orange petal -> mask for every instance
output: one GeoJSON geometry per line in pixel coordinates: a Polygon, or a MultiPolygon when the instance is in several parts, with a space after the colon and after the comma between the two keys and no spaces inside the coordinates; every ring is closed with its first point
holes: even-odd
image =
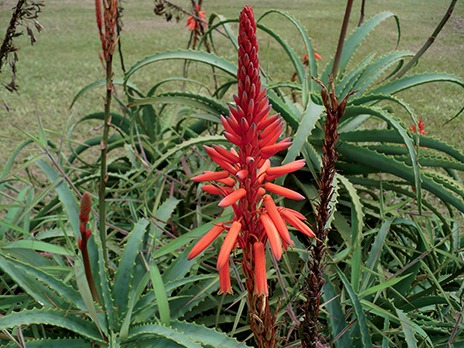
{"type": "Polygon", "coordinates": [[[218,182],[230,187],[232,187],[234,186],[236,182],[233,178],[229,177],[222,179],[215,180],[218,182]]]}
{"type": "Polygon", "coordinates": [[[267,146],[266,146],[261,149],[262,155],[268,158],[283,150],[288,149],[286,148],[290,147],[291,143],[289,139],[285,139],[279,142],[279,143],[267,146]]]}
{"type": "Polygon", "coordinates": [[[282,255],[282,242],[275,225],[271,219],[267,214],[263,214],[260,216],[260,220],[263,226],[270,243],[271,249],[274,256],[276,260],[280,260],[282,255]]]}
{"type": "Polygon", "coordinates": [[[226,178],[229,176],[229,172],[225,171],[215,172],[207,171],[203,174],[201,174],[192,178],[191,177],[191,181],[198,182],[217,180],[226,178]]]}
{"type": "Polygon", "coordinates": [[[255,283],[254,292],[259,295],[263,295],[268,296],[268,289],[266,271],[266,259],[264,245],[262,242],[255,242],[253,245],[253,252],[255,271],[255,283]]]}
{"type": "Polygon", "coordinates": [[[266,127],[260,134],[261,138],[265,138],[272,134],[278,129],[282,129],[283,122],[280,118],[276,118],[273,122],[266,127]]]}
{"type": "Polygon", "coordinates": [[[227,293],[229,294],[233,294],[233,291],[231,286],[230,273],[230,269],[229,262],[226,262],[224,266],[219,270],[219,276],[220,288],[218,292],[219,295],[227,293]]]}
{"type": "MultiPolygon", "coordinates": [[[[279,114],[275,114],[260,122],[258,127],[260,130],[264,130],[266,128],[276,120],[281,118],[279,114]]],[[[271,107],[270,105],[269,107],[271,107]]]]}
{"type": "Polygon", "coordinates": [[[246,190],[243,188],[239,188],[239,189],[234,191],[230,194],[222,199],[219,203],[218,205],[223,208],[227,207],[233,204],[246,195],[246,190]]]}
{"type": "Polygon", "coordinates": [[[265,137],[261,136],[261,138],[259,141],[259,146],[263,148],[265,147],[274,145],[280,136],[282,132],[282,126],[279,127],[275,129],[265,137]]]}
{"type": "Polygon", "coordinates": [[[232,250],[235,246],[238,235],[241,228],[241,223],[234,221],[231,226],[223,243],[220,250],[217,262],[217,271],[223,268],[225,264],[229,261],[229,257],[232,250]]]}
{"type": "Polygon", "coordinates": [[[191,260],[207,248],[220,234],[224,229],[223,223],[219,223],[214,226],[197,242],[190,252],[188,256],[188,260],[191,260]]]}
{"type": "Polygon", "coordinates": [[[266,190],[272,193],[274,193],[293,200],[303,200],[305,197],[299,193],[290,189],[281,186],[268,182],[263,185],[266,190]]]}
{"type": "Polygon", "coordinates": [[[263,198],[264,205],[266,209],[268,214],[278,231],[280,236],[284,242],[288,245],[292,245],[293,243],[290,236],[288,229],[279,212],[275,203],[270,195],[265,195],[263,198]]]}
{"type": "Polygon", "coordinates": [[[232,133],[226,132],[224,132],[224,137],[230,142],[235,145],[240,146],[242,142],[240,138],[232,133]]]}
{"type": "Polygon", "coordinates": [[[322,60],[322,56],[320,55],[316,52],[314,52],[314,56],[316,60],[322,60]]]}
{"type": "Polygon", "coordinates": [[[266,178],[268,180],[272,180],[278,177],[298,170],[304,167],[305,163],[305,162],[304,158],[300,160],[294,161],[281,166],[273,167],[271,167],[265,171],[267,175],[266,178]]]}
{"type": "Polygon", "coordinates": [[[306,219],[306,217],[302,214],[299,212],[289,208],[285,208],[279,207],[278,210],[280,211],[284,211],[295,216],[297,218],[303,221],[307,220],[306,219]]]}
{"type": "Polygon", "coordinates": [[[297,229],[299,231],[311,238],[314,238],[315,236],[314,232],[312,231],[310,227],[297,218],[292,214],[282,209],[281,214],[285,221],[286,221],[291,225],[297,229]]]}
{"type": "MultiPolygon", "coordinates": [[[[239,130],[239,128],[235,129],[235,125],[230,120],[230,118],[227,118],[221,115],[221,121],[225,130],[226,131],[233,134],[237,134],[237,133],[239,130]]],[[[238,128],[238,123],[237,126],[238,128]]]]}
{"type": "Polygon", "coordinates": [[[265,178],[265,174],[268,169],[269,167],[270,169],[270,160],[268,159],[267,158],[264,162],[264,163],[259,169],[257,173],[257,180],[261,183],[263,182],[265,178]]]}
{"type": "Polygon", "coordinates": [[[213,148],[219,153],[223,156],[229,159],[230,163],[235,163],[239,162],[239,157],[236,155],[230,152],[226,149],[220,146],[214,145],[213,144],[213,148]]]}
{"type": "Polygon", "coordinates": [[[209,184],[208,185],[204,185],[200,188],[205,192],[211,194],[221,195],[225,196],[229,194],[233,191],[233,189],[229,187],[225,187],[209,184]]]}
{"type": "Polygon", "coordinates": [[[243,169],[239,171],[235,174],[238,179],[243,180],[248,177],[248,170],[244,169],[243,169]]]}
{"type": "MultiPolygon", "coordinates": [[[[270,118],[265,119],[268,115],[272,107],[268,103],[267,97],[266,99],[263,99],[262,102],[264,102],[261,108],[259,108],[259,112],[257,112],[254,118],[254,122],[261,123],[266,122],[267,124],[267,120],[270,118]]],[[[261,127],[261,125],[259,125],[259,129],[264,129],[265,127],[265,125],[261,127]]]]}

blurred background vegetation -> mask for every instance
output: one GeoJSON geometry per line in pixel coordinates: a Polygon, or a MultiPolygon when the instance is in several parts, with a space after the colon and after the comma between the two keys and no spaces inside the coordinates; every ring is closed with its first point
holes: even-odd
{"type": "MultiPolygon", "coordinates": [[[[66,132],[67,126],[82,116],[102,108],[102,98],[104,91],[87,96],[84,103],[78,103],[71,110],[69,107],[74,96],[81,88],[96,80],[104,77],[104,71],[98,57],[100,47],[94,15],[94,1],[47,0],[39,19],[45,30],[36,35],[37,41],[32,47],[26,35],[16,39],[20,47],[17,77],[19,93],[11,93],[4,89],[0,89],[0,138],[3,150],[0,154],[0,164],[5,163],[7,156],[26,136],[22,132],[37,133],[39,128],[38,115],[49,133],[50,138],[57,142],[66,132]]],[[[305,27],[313,40],[313,44],[323,59],[318,65],[322,70],[334,53],[346,3],[338,0],[236,1],[216,0],[204,2],[203,8],[207,11],[207,16],[214,12],[233,19],[245,4],[252,4],[258,17],[268,9],[272,8],[287,11],[297,18],[305,27]]],[[[152,0],[124,1],[123,31],[121,39],[126,67],[130,67],[144,57],[154,53],[171,49],[186,48],[190,32],[185,28],[186,15],[177,24],[174,17],[170,23],[154,14],[152,0]]],[[[460,118],[444,126],[445,122],[459,111],[462,106],[463,96],[459,86],[449,83],[421,85],[412,91],[402,92],[399,96],[413,107],[418,118],[424,120],[430,135],[443,139],[458,148],[464,148],[464,125],[460,118]]],[[[366,2],[366,19],[382,11],[390,11],[397,15],[401,22],[401,39],[399,50],[417,51],[433,31],[449,5],[446,1],[391,0],[387,1],[376,0],[366,2]]],[[[464,3],[458,1],[453,15],[432,46],[421,59],[419,63],[409,74],[435,71],[452,73],[462,77],[464,46],[464,3]]],[[[260,54],[263,67],[275,79],[281,81],[290,80],[291,65],[282,49],[271,39],[258,32],[262,37],[260,44],[260,54]]],[[[352,63],[357,62],[369,52],[388,52],[396,47],[396,24],[390,19],[381,24],[381,28],[374,30],[358,51],[352,63]]],[[[170,61],[147,70],[134,81],[141,90],[170,75],[180,76],[183,64],[170,61]]],[[[299,40],[296,30],[286,21],[277,21],[272,16],[262,22],[287,39],[288,43],[297,50],[291,39],[299,40]]],[[[0,27],[3,35],[11,15],[11,9],[17,2],[12,0],[2,0],[0,4],[0,27]]],[[[235,51],[225,39],[223,48],[219,37],[216,41],[218,53],[235,62],[235,51]]],[[[359,20],[360,2],[355,0],[348,33],[355,29],[359,20]]],[[[208,78],[210,73],[208,66],[200,65],[190,70],[208,78]]],[[[89,127],[83,138],[98,135],[100,130],[89,127]]],[[[115,59],[115,76],[123,76],[117,55],[115,59]]],[[[8,70],[0,75],[1,84],[9,82],[8,70]]],[[[407,126],[411,122],[405,113],[403,119],[407,126]]],[[[295,53],[304,55],[304,46],[295,53]]],[[[188,10],[189,2],[185,1],[185,6],[188,10]]]]}

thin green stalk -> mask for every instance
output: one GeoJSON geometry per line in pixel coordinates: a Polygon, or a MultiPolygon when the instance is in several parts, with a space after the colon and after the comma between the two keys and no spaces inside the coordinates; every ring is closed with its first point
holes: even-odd
{"type": "Polygon", "coordinates": [[[434,42],[436,38],[445,25],[448,20],[451,16],[455,6],[457,0],[452,0],[445,14],[440,22],[430,37],[426,41],[421,48],[409,62],[394,76],[394,80],[395,79],[402,77],[408,70],[416,64],[421,57],[428,49],[434,42]]]}
{"type": "Polygon", "coordinates": [[[347,4],[340,34],[337,47],[336,53],[334,58],[334,62],[332,68],[331,75],[335,77],[337,76],[338,68],[342,52],[345,39],[348,25],[352,7],[353,1],[354,0],[347,0],[347,4]]]}
{"type": "Polygon", "coordinates": [[[106,243],[106,197],[107,171],[107,150],[109,131],[111,124],[111,118],[110,111],[112,96],[112,57],[111,55],[106,63],[106,92],[104,114],[103,136],[102,136],[100,148],[101,148],[101,170],[99,190],[99,228],[101,243],[102,241],[103,253],[106,259],[108,257],[106,243]]]}

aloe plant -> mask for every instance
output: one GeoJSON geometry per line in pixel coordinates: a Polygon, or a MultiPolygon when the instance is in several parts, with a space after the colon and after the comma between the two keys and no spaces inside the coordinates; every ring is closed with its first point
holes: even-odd
{"type": "MultiPolygon", "coordinates": [[[[15,310],[0,317],[0,327],[4,332],[19,327],[28,346],[57,346],[61,344],[83,347],[96,345],[103,346],[156,346],[160,344],[171,346],[197,347],[210,346],[216,347],[245,346],[224,334],[201,325],[183,320],[183,314],[194,308],[219,286],[214,276],[193,276],[186,278],[175,270],[181,266],[185,275],[194,264],[186,261],[185,252],[175,259],[161,273],[158,264],[167,253],[175,253],[179,247],[177,239],[154,251],[147,252],[156,238],[157,228],[146,219],[141,219],[134,224],[115,265],[111,265],[106,262],[99,238],[91,237],[87,242],[96,288],[101,304],[94,302],[84,274],[84,267],[73,246],[61,247],[45,241],[26,240],[1,244],[0,267],[6,276],[27,294],[26,306],[16,306],[15,310]],[[39,251],[46,251],[50,256],[40,256],[39,251]],[[198,285],[191,285],[198,280],[198,285]],[[178,296],[171,296],[174,291],[178,296]]],[[[78,207],[69,188],[59,184],[56,189],[61,203],[75,214],[69,214],[68,221],[63,221],[62,233],[66,236],[69,229],[76,239],[79,234],[77,215],[78,207]]],[[[180,200],[172,198],[160,205],[155,214],[162,221],[168,220],[180,200]]],[[[59,174],[44,162],[38,162],[52,181],[59,174]]],[[[206,226],[184,235],[184,240],[205,232],[206,226]]],[[[45,236],[51,232],[47,230],[40,233],[45,236]]]]}
{"type": "MultiPolygon", "coordinates": [[[[34,142],[44,150],[46,158],[31,158],[24,166],[35,166],[49,180],[40,192],[30,183],[13,192],[22,204],[12,204],[4,220],[0,222],[2,283],[6,294],[1,307],[13,309],[0,319],[3,343],[25,337],[28,346],[68,344],[81,347],[86,345],[169,346],[242,346],[251,335],[245,312],[246,301],[238,264],[231,263],[231,285],[236,295],[216,296],[219,284],[213,268],[216,263],[214,247],[206,249],[201,262],[187,261],[191,243],[219,223],[233,219],[230,211],[221,212],[212,197],[197,190],[189,178],[216,167],[208,162],[201,146],[224,143],[219,116],[227,114],[231,91],[236,83],[237,64],[222,57],[215,31],[219,27],[233,50],[238,44],[231,25],[238,21],[211,14],[205,35],[218,54],[201,51],[201,39],[196,50],[179,50],[156,53],[139,61],[113,82],[120,93],[114,98],[120,109],[111,111],[112,129],[108,142],[107,217],[109,261],[105,261],[98,239],[90,239],[93,272],[101,305],[94,304],[75,250],[79,234],[78,209],[73,186],[96,193],[95,179],[99,174],[100,157],[92,157],[92,149],[99,149],[101,136],[71,144],[69,157],[40,135],[18,148],[1,174],[0,189],[4,193],[15,185],[9,171],[18,153],[34,142]],[[157,80],[144,91],[134,81],[150,65],[174,60],[194,62],[216,72],[218,84],[190,69],[190,75],[157,80]]],[[[339,126],[340,135],[330,219],[332,231],[329,235],[320,330],[332,346],[425,346],[444,347],[448,344],[463,344],[458,312],[462,309],[463,239],[459,232],[459,214],[464,213],[462,177],[464,154],[441,140],[409,130],[419,122],[412,108],[399,98],[401,92],[427,83],[444,82],[464,86],[461,78],[440,72],[396,77],[399,70],[414,53],[395,50],[380,56],[374,52],[356,62],[354,56],[366,37],[385,20],[393,19],[399,28],[399,20],[389,11],[368,19],[345,40],[334,83],[339,101],[354,90],[339,126]],[[399,112],[411,118],[407,125],[400,121],[399,112]]],[[[292,65],[288,80],[296,72],[295,82],[272,79],[272,71],[262,71],[261,79],[273,108],[286,122],[294,142],[284,155],[272,158],[272,162],[289,163],[300,158],[306,161],[305,169],[276,181],[303,193],[308,200],[296,203],[285,200],[278,203],[301,212],[313,224],[321,162],[324,115],[319,85],[309,77],[315,77],[327,84],[333,65],[332,59],[321,71],[315,61],[313,44],[303,25],[288,13],[272,10],[263,13],[257,23],[258,32],[282,48],[292,65]],[[302,41],[292,48],[283,37],[261,22],[265,18],[275,18],[295,27],[302,41]],[[309,58],[307,68],[300,58],[301,46],[309,58]]],[[[308,270],[302,266],[309,259],[308,240],[300,236],[282,257],[281,266],[271,268],[267,274],[271,291],[268,300],[286,337],[282,345],[298,345],[299,304],[305,300],[300,293],[308,270]]],[[[104,120],[103,112],[85,115],[70,129],[70,140],[89,120],[104,120]]],[[[81,103],[86,94],[106,84],[98,80],[78,92],[72,104],[81,103]]],[[[265,262],[275,262],[269,255],[265,262]]]]}

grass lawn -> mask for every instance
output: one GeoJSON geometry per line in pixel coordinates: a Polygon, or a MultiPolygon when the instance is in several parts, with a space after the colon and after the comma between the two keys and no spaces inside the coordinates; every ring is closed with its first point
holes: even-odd
{"type": "MultiPolygon", "coordinates": [[[[43,32],[37,35],[38,42],[31,48],[26,37],[16,40],[20,46],[17,79],[20,88],[19,93],[10,94],[6,89],[0,89],[0,137],[3,150],[0,155],[0,163],[4,163],[8,155],[19,143],[27,138],[24,132],[37,135],[39,115],[54,142],[66,133],[68,126],[82,116],[103,109],[102,92],[86,94],[71,110],[69,107],[74,95],[84,86],[105,76],[98,57],[100,49],[94,14],[94,1],[47,0],[45,8],[39,19],[44,28],[43,32]]],[[[268,9],[274,8],[287,11],[301,21],[308,31],[317,50],[323,58],[320,69],[326,64],[334,53],[344,12],[345,2],[337,0],[233,1],[220,0],[203,2],[208,15],[214,12],[235,19],[244,4],[252,4],[258,17],[268,9]]],[[[180,23],[166,22],[153,14],[153,0],[124,1],[124,31],[121,37],[126,67],[155,52],[186,47],[189,35],[185,27],[185,16],[180,23]]],[[[443,127],[443,123],[458,112],[464,101],[462,88],[449,84],[434,84],[415,88],[413,92],[401,93],[400,97],[409,103],[420,118],[425,120],[428,133],[450,142],[461,150],[464,146],[462,117],[443,127]]],[[[400,49],[416,51],[433,31],[448,7],[450,1],[424,0],[392,0],[388,1],[374,0],[366,3],[366,19],[386,9],[398,15],[401,23],[401,38],[400,49]]],[[[447,72],[463,77],[464,33],[464,2],[458,2],[453,15],[433,45],[412,72],[447,72]]],[[[388,20],[375,30],[362,47],[357,58],[361,58],[373,51],[381,53],[395,48],[396,28],[393,20],[388,20]]],[[[276,79],[289,79],[293,69],[284,59],[284,54],[270,45],[265,35],[261,33],[261,59],[269,74],[276,79]]],[[[181,75],[180,66],[158,66],[142,76],[137,76],[136,82],[144,89],[169,74],[181,75]]],[[[296,31],[274,14],[263,20],[264,24],[283,34],[296,49],[300,46],[296,31]]],[[[11,14],[10,10],[17,1],[0,0],[0,28],[3,37],[11,14]]],[[[218,37],[218,52],[234,60],[234,50],[218,37]]],[[[350,31],[356,27],[359,16],[360,1],[356,1],[351,18],[350,31]]],[[[6,66],[0,78],[1,83],[9,83],[9,72],[6,66]]],[[[80,134],[85,138],[96,135],[100,130],[88,127],[87,134],[80,134]]],[[[122,76],[117,56],[115,76],[122,76]]],[[[181,5],[188,6],[189,1],[183,1],[181,5]]]]}

